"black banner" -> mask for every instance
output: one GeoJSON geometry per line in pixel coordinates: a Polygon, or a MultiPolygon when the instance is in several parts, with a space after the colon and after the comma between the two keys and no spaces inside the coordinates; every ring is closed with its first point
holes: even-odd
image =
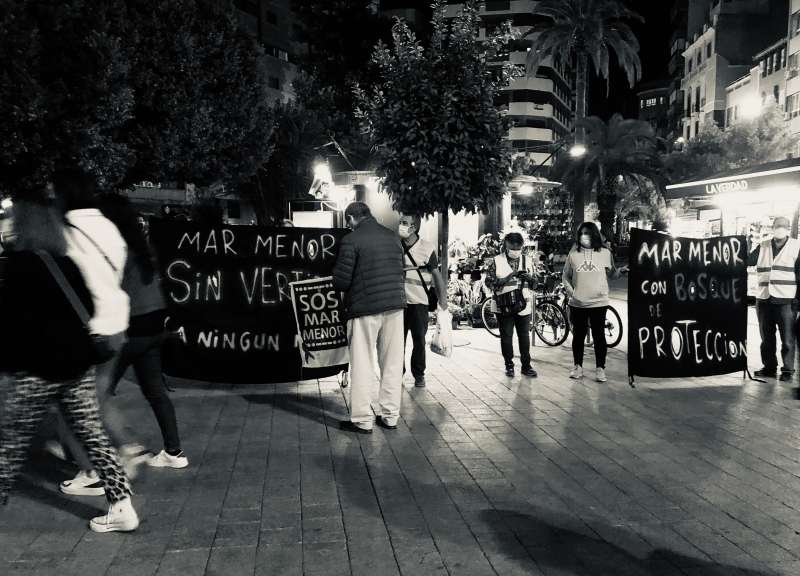
{"type": "Polygon", "coordinates": [[[303,228],[267,228],[248,226],[201,227],[193,223],[154,221],[150,225],[151,240],[158,254],[170,316],[168,325],[177,335],[164,357],[164,372],[173,376],[204,381],[232,383],[262,383],[285,382],[322,377],[338,373],[343,367],[304,368],[301,358],[302,341],[299,335],[293,308],[291,283],[331,275],[338,251],[338,244],[346,230],[303,228]]]}
{"type": "Polygon", "coordinates": [[[656,232],[633,229],[631,237],[629,261],[630,271],[628,291],[629,307],[628,354],[629,374],[657,378],[689,377],[725,374],[745,370],[747,365],[747,264],[746,239],[742,236],[717,237],[704,239],[676,238],[656,232]]]}

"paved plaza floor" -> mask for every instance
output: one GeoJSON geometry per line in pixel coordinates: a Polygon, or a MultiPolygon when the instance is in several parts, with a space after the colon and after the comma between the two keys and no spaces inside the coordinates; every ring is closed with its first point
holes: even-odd
{"type": "MultiPolygon", "coordinates": [[[[416,389],[406,381],[399,429],[358,436],[336,430],[337,421],[347,415],[346,396],[334,380],[263,386],[180,386],[173,395],[191,467],[183,471],[148,470],[135,481],[135,501],[143,523],[135,534],[94,534],[87,529],[88,519],[104,510],[104,499],[62,496],[55,483],[75,471],[51,457],[36,456],[6,509],[0,509],[0,574],[107,575],[412,575],[684,575],[755,576],[800,574],[800,401],[793,399],[792,384],[744,382],[740,375],[685,381],[639,381],[635,390],[627,385],[624,347],[609,354],[609,382],[569,381],[570,347],[534,348],[539,379],[505,378],[497,340],[482,330],[458,330],[454,355],[448,359],[429,354],[428,388],[416,389]]],[[[159,448],[156,423],[134,383],[122,383],[119,397],[153,448],[159,448]]]]}

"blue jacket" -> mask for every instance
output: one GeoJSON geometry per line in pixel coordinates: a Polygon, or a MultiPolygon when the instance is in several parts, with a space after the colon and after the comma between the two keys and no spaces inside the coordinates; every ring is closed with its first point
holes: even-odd
{"type": "Polygon", "coordinates": [[[378,314],[389,311],[402,309],[406,306],[405,291],[404,254],[398,235],[381,225],[372,217],[368,217],[351,233],[342,239],[333,273],[333,282],[336,289],[345,293],[345,306],[347,319],[378,314]]]}

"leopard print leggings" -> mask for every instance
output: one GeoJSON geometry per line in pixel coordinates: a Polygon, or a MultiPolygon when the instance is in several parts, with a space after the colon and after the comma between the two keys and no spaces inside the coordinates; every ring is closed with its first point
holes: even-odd
{"type": "Polygon", "coordinates": [[[74,433],[83,445],[104,487],[108,501],[113,504],[129,496],[131,492],[129,482],[118,459],[117,453],[101,423],[95,387],[95,371],[93,367],[80,379],[64,382],[51,382],[26,373],[12,374],[0,428],[0,502],[5,502],[26,459],[30,445],[51,402],[56,401],[74,433]]]}

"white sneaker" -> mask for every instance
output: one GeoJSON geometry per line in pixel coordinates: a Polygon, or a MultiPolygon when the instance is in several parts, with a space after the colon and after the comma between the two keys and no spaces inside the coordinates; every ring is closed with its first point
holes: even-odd
{"type": "Polygon", "coordinates": [[[177,469],[186,468],[189,464],[188,459],[183,452],[175,456],[170,455],[164,449],[161,452],[147,461],[147,464],[152,467],[163,468],[173,468],[177,469]]]}
{"type": "Polygon", "coordinates": [[[583,376],[583,370],[581,366],[576,365],[573,369],[569,374],[569,378],[574,379],[581,379],[583,376]]]}
{"type": "Polygon", "coordinates": [[[125,532],[135,530],[139,525],[139,518],[132,504],[131,498],[129,497],[110,505],[106,515],[93,518],[90,522],[90,529],[95,532],[106,533],[104,532],[121,531],[125,532]]]}
{"type": "Polygon", "coordinates": [[[59,484],[60,492],[71,495],[92,496],[101,496],[105,495],[105,490],[102,483],[99,479],[99,477],[95,471],[86,472],[81,470],[73,479],[64,481],[59,484]]]}
{"type": "Polygon", "coordinates": [[[596,381],[599,382],[606,382],[607,380],[606,374],[604,368],[597,368],[596,373],[596,381]]]}
{"type": "Polygon", "coordinates": [[[129,479],[135,479],[138,475],[138,467],[142,464],[149,461],[154,456],[140,444],[127,444],[120,447],[119,452],[120,459],[125,472],[129,479]]]}

